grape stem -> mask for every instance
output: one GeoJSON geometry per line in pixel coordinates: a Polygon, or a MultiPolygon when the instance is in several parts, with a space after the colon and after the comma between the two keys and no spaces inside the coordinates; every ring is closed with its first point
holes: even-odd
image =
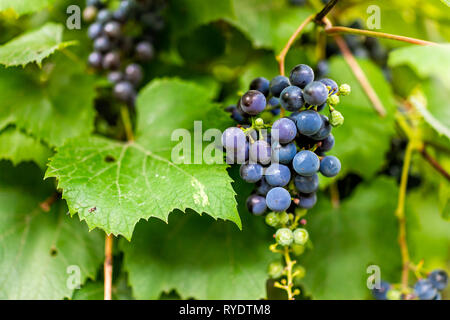
{"type": "Polygon", "coordinates": [[[398,205],[395,214],[397,218],[399,231],[398,238],[398,242],[400,246],[402,262],[402,273],[401,278],[402,290],[406,293],[408,286],[408,282],[410,261],[408,247],[406,239],[406,229],[405,206],[405,201],[407,188],[408,176],[409,171],[411,162],[412,153],[414,149],[414,144],[410,141],[409,141],[406,149],[401,178],[400,185],[398,200],[398,205]]]}
{"type": "Polygon", "coordinates": [[[124,126],[126,137],[129,142],[130,142],[134,141],[134,137],[132,125],[130,116],[128,108],[126,105],[122,105],[120,109],[122,121],[124,126]]]}
{"type": "Polygon", "coordinates": [[[449,181],[450,181],[450,173],[447,172],[438,162],[438,161],[429,154],[426,149],[426,144],[424,144],[420,151],[421,154],[424,159],[428,162],[429,162],[432,167],[436,170],[449,181]]]}
{"type": "Polygon", "coordinates": [[[104,273],[104,300],[111,300],[112,298],[112,283],[113,261],[112,253],[113,241],[113,236],[111,233],[110,235],[106,235],[105,242],[105,250],[104,273]]]}
{"type": "Polygon", "coordinates": [[[61,195],[58,191],[55,192],[43,202],[39,204],[40,207],[43,211],[48,212],[50,211],[51,207],[61,196],[61,195]]]}

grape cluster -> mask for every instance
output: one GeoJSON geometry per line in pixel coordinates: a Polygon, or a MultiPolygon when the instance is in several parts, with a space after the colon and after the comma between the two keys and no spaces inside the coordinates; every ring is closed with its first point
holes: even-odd
{"type": "Polygon", "coordinates": [[[96,70],[105,72],[109,81],[113,87],[113,94],[116,99],[129,105],[134,105],[137,89],[144,76],[141,64],[150,61],[154,56],[154,36],[163,28],[164,24],[161,14],[165,1],[151,0],[121,0],[117,8],[113,10],[107,7],[102,0],[87,0],[83,16],[86,21],[91,22],[88,31],[88,36],[93,42],[93,51],[88,58],[89,65],[96,70]]]}
{"type": "MultiPolygon", "coordinates": [[[[306,223],[301,217],[316,204],[317,199],[316,192],[319,186],[319,172],[326,177],[335,177],[342,167],[339,159],[325,154],[333,148],[335,141],[331,132],[333,127],[341,125],[344,119],[341,113],[335,109],[340,97],[350,93],[350,87],[344,84],[339,87],[336,82],[330,79],[315,80],[314,71],[308,65],[300,64],[292,69],[289,77],[278,75],[270,81],[261,77],[254,79],[251,83],[249,89],[239,100],[237,106],[231,106],[226,109],[239,125],[225,130],[222,136],[222,141],[226,154],[227,163],[240,163],[240,176],[247,182],[256,184],[254,193],[247,199],[247,206],[250,212],[258,216],[268,212],[265,218],[267,224],[278,229],[275,236],[277,243],[282,246],[290,246],[293,250],[300,251],[308,240],[308,231],[298,226],[306,223]],[[329,116],[319,113],[328,106],[329,116]],[[281,107],[288,117],[279,117],[281,107]]],[[[276,274],[277,266],[272,264],[270,273],[276,274]]]]}
{"type": "Polygon", "coordinates": [[[418,280],[412,288],[412,294],[404,294],[393,285],[385,281],[381,281],[380,288],[371,290],[375,299],[380,300],[398,300],[407,299],[430,300],[442,300],[441,292],[448,286],[448,274],[443,270],[438,269],[429,273],[427,277],[418,280]]]}

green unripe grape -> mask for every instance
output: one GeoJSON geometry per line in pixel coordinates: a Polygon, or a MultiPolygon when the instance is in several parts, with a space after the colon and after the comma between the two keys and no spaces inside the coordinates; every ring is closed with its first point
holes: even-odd
{"type": "Polygon", "coordinates": [[[264,125],[264,120],[261,118],[257,118],[255,121],[255,126],[258,127],[263,127],[264,125]]]}
{"type": "Polygon", "coordinates": [[[298,228],[294,230],[293,235],[294,242],[297,244],[302,245],[306,244],[309,238],[309,235],[306,229],[302,228],[298,228]]]}
{"type": "Polygon", "coordinates": [[[265,220],[266,224],[272,227],[275,227],[279,225],[280,223],[279,217],[277,213],[273,212],[271,212],[266,215],[265,220]]]}
{"type": "Polygon", "coordinates": [[[332,106],[336,106],[340,101],[339,96],[332,94],[334,95],[329,96],[327,100],[327,103],[332,106]]]}
{"type": "Polygon", "coordinates": [[[281,212],[283,213],[278,213],[279,221],[281,225],[284,225],[288,223],[289,221],[289,215],[285,212],[281,212]]]}
{"type": "Polygon", "coordinates": [[[331,113],[329,122],[333,127],[337,127],[342,125],[344,122],[344,118],[342,114],[338,111],[337,110],[333,110],[331,113]]]}
{"type": "Polygon", "coordinates": [[[391,289],[386,293],[387,300],[401,300],[402,296],[402,294],[399,290],[391,289]]]}
{"type": "Polygon", "coordinates": [[[291,230],[287,228],[280,228],[282,229],[278,229],[276,233],[276,239],[277,243],[283,246],[287,246],[291,245],[294,240],[294,238],[293,234],[291,230]]]}
{"type": "Polygon", "coordinates": [[[339,91],[340,95],[345,96],[350,94],[351,93],[351,89],[350,85],[346,84],[342,84],[339,88],[339,91]]]}
{"type": "Polygon", "coordinates": [[[296,273],[295,278],[296,280],[300,280],[304,278],[306,274],[306,270],[303,266],[299,265],[295,265],[293,269],[293,273],[296,273]]]}
{"type": "Polygon", "coordinates": [[[282,276],[284,272],[284,265],[279,261],[274,261],[269,264],[268,271],[269,278],[276,279],[282,276]]]}
{"type": "Polygon", "coordinates": [[[305,247],[302,245],[298,245],[300,244],[293,243],[291,247],[292,251],[294,255],[299,256],[303,254],[305,250],[305,247]]]}

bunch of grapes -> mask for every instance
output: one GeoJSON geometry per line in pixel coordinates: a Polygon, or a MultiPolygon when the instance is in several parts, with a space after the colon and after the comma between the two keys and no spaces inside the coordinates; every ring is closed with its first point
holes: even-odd
{"type": "Polygon", "coordinates": [[[380,287],[372,290],[373,296],[378,300],[398,300],[405,299],[409,300],[413,299],[426,300],[441,300],[442,298],[440,291],[442,291],[448,286],[448,274],[443,270],[433,270],[426,278],[419,279],[415,284],[411,291],[411,294],[403,294],[397,287],[400,285],[392,285],[385,281],[381,281],[380,287]]]}
{"type": "MultiPolygon", "coordinates": [[[[276,242],[280,245],[300,252],[308,239],[308,230],[298,227],[305,224],[306,220],[300,218],[317,203],[316,191],[319,187],[319,172],[326,177],[335,177],[342,167],[339,159],[325,154],[334,147],[335,140],[331,132],[333,127],[341,125],[344,119],[341,113],[335,109],[340,97],[350,93],[350,87],[346,84],[339,86],[331,79],[314,80],[315,76],[312,68],[304,64],[299,64],[291,70],[289,78],[281,75],[277,76],[270,81],[261,77],[255,79],[251,82],[249,90],[239,100],[238,105],[226,108],[238,125],[225,130],[222,136],[222,141],[226,154],[227,163],[241,163],[240,176],[247,182],[256,184],[254,192],[247,200],[247,205],[250,212],[258,216],[267,213],[265,220],[267,224],[278,229],[276,233],[276,242]],[[328,105],[329,116],[319,113],[325,110],[328,105]],[[278,116],[283,108],[282,115],[288,113],[288,117],[278,116]]],[[[280,267],[273,263],[270,274],[276,275],[280,267]]]]}
{"type": "Polygon", "coordinates": [[[145,76],[141,64],[150,61],[154,56],[154,47],[152,43],[156,34],[163,28],[164,24],[161,14],[165,1],[151,0],[121,0],[119,6],[113,10],[106,7],[104,2],[100,0],[86,0],[87,6],[82,14],[86,21],[92,22],[88,30],[88,36],[93,42],[93,51],[88,58],[89,65],[96,70],[107,73],[107,77],[113,88],[114,98],[133,107],[138,87],[145,76]]]}

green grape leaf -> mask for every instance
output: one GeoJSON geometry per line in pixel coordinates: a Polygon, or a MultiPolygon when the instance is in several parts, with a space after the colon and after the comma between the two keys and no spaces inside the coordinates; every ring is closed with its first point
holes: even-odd
{"type": "Polygon", "coordinates": [[[0,159],[4,159],[11,160],[14,165],[24,161],[35,161],[41,168],[45,168],[49,157],[51,156],[51,150],[40,142],[33,138],[14,128],[9,128],[0,133],[0,159]]]}
{"type": "Polygon", "coordinates": [[[176,209],[185,210],[189,208],[201,213],[205,212],[213,217],[232,221],[241,226],[230,178],[226,171],[227,165],[177,164],[171,161],[172,132],[178,128],[192,129],[200,109],[210,123],[216,123],[221,111],[211,103],[209,93],[203,88],[192,83],[176,80],[155,80],[142,90],[137,102],[138,119],[136,141],[124,143],[98,137],[74,139],[57,149],[57,153],[50,163],[46,177],[57,177],[60,186],[64,191],[63,196],[67,201],[72,214],[78,213],[81,219],[86,221],[91,229],[99,227],[109,234],[122,235],[130,240],[136,223],[140,220],[155,217],[167,221],[170,212],[176,209]]]}
{"type": "Polygon", "coordinates": [[[339,209],[333,209],[329,201],[322,197],[315,208],[308,213],[309,218],[307,227],[309,231],[313,249],[305,252],[304,256],[299,257],[298,262],[306,268],[306,276],[303,281],[304,289],[315,299],[364,299],[370,297],[370,292],[366,285],[369,275],[365,269],[370,265],[380,266],[382,279],[393,282],[399,281],[397,277],[401,269],[400,252],[397,242],[397,222],[395,216],[397,188],[393,180],[385,178],[378,178],[370,183],[359,185],[350,198],[343,201],[339,209]]]}
{"type": "Polygon", "coordinates": [[[439,77],[447,88],[447,91],[450,87],[450,76],[449,72],[445,72],[446,70],[450,70],[450,62],[448,58],[450,55],[450,44],[443,44],[436,46],[409,46],[395,50],[390,53],[388,63],[390,67],[395,67],[403,65],[407,65],[421,77],[424,78],[431,76],[439,77]]]}
{"type": "Polygon", "coordinates": [[[0,0],[0,12],[7,11],[5,12],[11,11],[17,16],[38,11],[56,2],[56,0],[0,0]]]}
{"type": "Polygon", "coordinates": [[[42,64],[42,60],[53,54],[56,50],[60,50],[76,43],[72,41],[62,42],[63,28],[62,24],[48,23],[37,30],[30,31],[11,40],[0,47],[0,63],[8,67],[13,66],[24,66],[29,63],[36,62],[40,67],[42,64]]]}
{"type": "Polygon", "coordinates": [[[245,1],[235,0],[233,2],[235,14],[235,18],[231,19],[225,19],[240,29],[252,42],[255,47],[262,48],[273,49],[276,53],[280,52],[290,37],[300,24],[304,20],[314,12],[307,7],[289,6],[283,1],[273,0],[249,0],[245,1]]]}
{"type": "Polygon", "coordinates": [[[267,277],[266,269],[271,260],[277,257],[267,249],[270,244],[270,235],[267,228],[261,220],[244,222],[243,231],[239,231],[236,227],[228,222],[214,222],[210,218],[193,215],[172,214],[167,225],[157,221],[149,223],[140,223],[137,227],[132,243],[121,241],[121,247],[125,253],[125,267],[129,274],[129,281],[133,289],[134,296],[138,299],[157,299],[162,292],[169,292],[174,288],[184,300],[193,297],[197,299],[260,299],[265,297],[265,284],[267,277]]]}
{"type": "Polygon", "coordinates": [[[100,233],[94,232],[88,233],[87,227],[66,215],[67,208],[62,200],[53,204],[49,212],[45,212],[40,208],[39,203],[45,200],[52,193],[51,184],[43,185],[41,171],[35,166],[28,164],[14,168],[8,163],[0,162],[0,299],[59,299],[72,296],[74,287],[82,283],[88,278],[94,278],[102,260],[103,239],[100,233]]]}
{"type": "Polygon", "coordinates": [[[22,70],[17,68],[0,68],[0,130],[8,124],[15,124],[17,128],[52,146],[62,145],[67,138],[89,134],[93,129],[95,114],[93,103],[96,94],[95,89],[95,77],[88,75],[82,67],[62,57],[63,59],[57,59],[49,64],[49,70],[41,71],[49,78],[41,82],[26,69],[22,70]]]}
{"type": "MultiPolygon", "coordinates": [[[[345,123],[338,128],[334,128],[332,132],[337,142],[334,147],[329,153],[338,157],[342,164],[341,176],[349,172],[357,173],[363,177],[369,179],[377,173],[384,163],[384,156],[390,146],[390,138],[394,131],[394,114],[395,106],[393,102],[393,96],[389,86],[378,67],[368,61],[360,60],[360,65],[387,111],[387,116],[382,118],[376,113],[362,88],[343,58],[335,58],[330,61],[330,72],[329,77],[333,79],[339,84],[346,83],[352,87],[351,95],[342,97],[337,108],[345,117],[345,123]]],[[[330,183],[333,179],[324,179],[324,183],[330,183]]]]}

